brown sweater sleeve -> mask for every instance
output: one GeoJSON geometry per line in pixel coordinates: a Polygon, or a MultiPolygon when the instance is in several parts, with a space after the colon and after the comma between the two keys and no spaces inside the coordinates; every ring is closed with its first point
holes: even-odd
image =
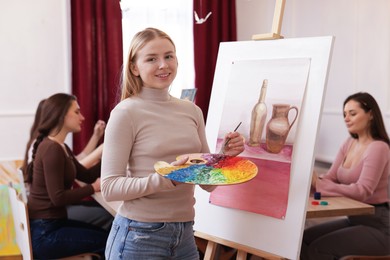
{"type": "Polygon", "coordinates": [[[76,175],[75,177],[76,179],[88,184],[93,183],[96,179],[100,177],[101,167],[101,162],[98,163],[92,167],[88,169],[83,166],[76,158],[69,147],[67,145],[66,148],[68,152],[72,157],[76,170],[76,175]]]}

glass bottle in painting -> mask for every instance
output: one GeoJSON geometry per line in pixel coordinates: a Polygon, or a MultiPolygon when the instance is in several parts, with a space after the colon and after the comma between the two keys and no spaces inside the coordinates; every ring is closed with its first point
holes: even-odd
{"type": "Polygon", "coordinates": [[[251,116],[250,133],[250,138],[248,144],[250,146],[258,146],[261,144],[261,140],[264,127],[267,114],[267,107],[265,103],[265,99],[268,82],[268,80],[264,78],[262,85],[259,98],[257,103],[255,105],[252,110],[251,116]]]}

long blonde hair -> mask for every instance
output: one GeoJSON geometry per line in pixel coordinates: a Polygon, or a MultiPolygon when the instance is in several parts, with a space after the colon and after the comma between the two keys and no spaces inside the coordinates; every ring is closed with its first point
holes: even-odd
{"type": "Polygon", "coordinates": [[[154,28],[147,28],[137,33],[136,33],[132,40],[130,45],[128,57],[126,65],[124,72],[122,83],[122,87],[121,100],[123,100],[127,98],[140,93],[143,84],[142,80],[140,76],[135,76],[131,71],[131,67],[136,63],[137,55],[138,51],[142,49],[147,43],[157,38],[161,38],[169,40],[175,48],[175,45],[171,38],[164,32],[158,29],[154,28]]]}

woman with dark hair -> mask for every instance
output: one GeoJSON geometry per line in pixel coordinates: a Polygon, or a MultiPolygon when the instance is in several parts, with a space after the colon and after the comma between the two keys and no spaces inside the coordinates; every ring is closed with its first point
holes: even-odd
{"type": "Polygon", "coordinates": [[[76,97],[62,93],[53,95],[44,101],[41,114],[36,140],[33,146],[32,159],[27,168],[27,180],[30,186],[30,192],[28,198],[28,206],[33,252],[34,258],[43,259],[55,259],[85,253],[96,253],[104,256],[104,249],[108,233],[101,228],[82,222],[68,219],[66,207],[74,203],[79,202],[85,197],[91,195],[95,192],[100,190],[100,163],[88,170],[82,166],[75,157],[71,150],[65,143],[66,136],[70,133],[80,132],[83,119],[76,97]],[[71,189],[75,178],[89,184],[76,189],[71,189]]]}
{"type": "Polygon", "coordinates": [[[330,169],[325,175],[313,178],[312,187],[323,196],[345,196],[375,206],[375,215],[351,216],[311,227],[305,230],[303,237],[301,253],[301,259],[311,259],[315,260],[330,259],[336,259],[348,255],[365,255],[376,256],[390,254],[389,199],[390,148],[390,142],[384,124],[381,112],[377,103],[369,93],[359,92],[348,97],[344,103],[344,121],[351,136],[344,143],[340,149],[330,169]]]}
{"type": "Polygon", "coordinates": [[[41,119],[41,115],[42,109],[45,99],[44,99],[39,102],[37,109],[36,110],[36,111],[34,119],[33,124],[30,129],[30,137],[28,141],[26,146],[25,157],[22,167],[23,174],[25,175],[24,177],[26,180],[27,168],[28,165],[31,160],[31,150],[32,146],[35,141],[38,134],[38,127],[41,119]]]}
{"type": "MultiPolygon", "coordinates": [[[[67,212],[68,218],[88,223],[101,227],[109,232],[113,218],[111,214],[98,203],[89,196],[81,201],[67,206],[67,212]]],[[[103,144],[97,145],[104,134],[105,128],[105,122],[101,120],[98,120],[95,125],[92,136],[90,138],[86,146],[81,153],[75,156],[82,165],[87,169],[99,163],[100,164],[103,144]]],[[[37,108],[32,126],[30,130],[30,138],[26,146],[25,158],[23,163],[22,170],[24,174],[24,178],[26,179],[27,166],[32,160],[32,145],[35,141],[38,135],[38,128],[40,123],[42,110],[43,105],[46,99],[42,99],[39,103],[37,108]]],[[[80,183],[74,182],[73,187],[74,188],[80,187],[80,183]]],[[[26,185],[27,194],[30,188],[26,185]]]]}
{"type": "MultiPolygon", "coordinates": [[[[103,143],[98,146],[99,140],[103,137],[106,123],[102,120],[98,120],[94,127],[93,133],[89,140],[87,144],[84,148],[76,157],[84,167],[89,168],[100,162],[103,148],[103,143]]],[[[28,164],[31,160],[31,155],[32,145],[35,141],[38,135],[38,129],[41,118],[42,108],[44,103],[46,99],[42,99],[39,103],[37,107],[33,123],[30,129],[30,135],[26,147],[25,157],[22,168],[23,173],[26,173],[28,164]]]]}
{"type": "MultiPolygon", "coordinates": [[[[369,130],[371,135],[374,140],[381,140],[390,145],[389,137],[386,131],[384,123],[380,109],[376,101],[369,93],[363,92],[359,92],[349,96],[344,102],[343,106],[345,107],[351,100],[359,103],[361,109],[362,109],[367,113],[372,113],[372,121],[369,125],[369,130]]],[[[359,138],[358,133],[353,132],[349,131],[350,135],[357,140],[359,138]]],[[[344,115],[345,117],[345,112],[344,115]]]]}

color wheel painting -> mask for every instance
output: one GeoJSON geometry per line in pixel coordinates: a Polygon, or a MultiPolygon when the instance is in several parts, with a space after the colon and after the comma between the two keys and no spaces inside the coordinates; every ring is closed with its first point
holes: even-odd
{"type": "Polygon", "coordinates": [[[190,156],[186,164],[179,166],[173,166],[166,162],[159,161],[154,166],[156,171],[163,176],[172,180],[179,182],[204,185],[228,185],[242,183],[251,180],[257,175],[258,170],[256,165],[249,160],[244,158],[227,156],[222,154],[196,154],[192,154],[182,155],[177,158],[178,160],[186,156],[190,156]]]}

